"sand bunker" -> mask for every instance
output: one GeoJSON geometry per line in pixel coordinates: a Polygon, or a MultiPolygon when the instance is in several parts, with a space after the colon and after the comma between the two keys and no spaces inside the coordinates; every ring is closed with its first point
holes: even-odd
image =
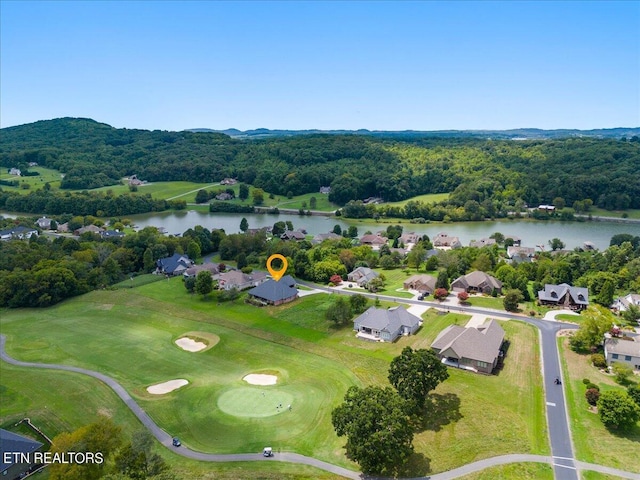
{"type": "Polygon", "coordinates": [[[250,374],[243,377],[243,380],[250,384],[255,385],[259,385],[263,386],[268,385],[275,385],[277,381],[277,376],[273,375],[261,374],[250,374]]]}
{"type": "Polygon", "coordinates": [[[150,386],[146,389],[149,393],[158,395],[161,394],[165,394],[182,387],[190,383],[184,379],[175,379],[177,380],[172,380],[162,383],[150,386]]]}
{"type": "Polygon", "coordinates": [[[196,341],[190,338],[185,337],[179,339],[174,342],[184,350],[191,352],[197,352],[206,348],[208,346],[205,343],[196,341]]]}

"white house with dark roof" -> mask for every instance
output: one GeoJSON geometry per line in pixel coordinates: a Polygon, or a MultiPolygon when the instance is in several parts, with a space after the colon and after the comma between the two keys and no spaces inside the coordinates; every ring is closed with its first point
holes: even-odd
{"type": "Polygon", "coordinates": [[[588,289],[583,287],[574,287],[564,283],[559,285],[549,284],[545,284],[544,289],[538,292],[538,300],[541,305],[557,306],[574,310],[584,310],[589,304],[588,293],[588,289]]]}
{"type": "Polygon", "coordinates": [[[636,370],[640,370],[640,335],[627,335],[623,337],[613,337],[609,335],[605,335],[604,346],[604,353],[606,361],[609,366],[616,362],[626,364],[636,370]]]}
{"type": "Polygon", "coordinates": [[[384,342],[392,342],[398,339],[402,335],[410,335],[415,333],[422,324],[422,320],[418,317],[410,313],[403,306],[398,306],[387,310],[371,307],[354,320],[354,331],[358,332],[356,336],[363,339],[368,340],[384,342]]]}
{"type": "Polygon", "coordinates": [[[502,353],[501,349],[505,336],[505,332],[496,320],[490,319],[482,325],[475,327],[464,327],[457,325],[451,325],[441,331],[432,344],[431,347],[442,362],[448,365],[472,371],[490,374],[496,366],[502,353]]]}

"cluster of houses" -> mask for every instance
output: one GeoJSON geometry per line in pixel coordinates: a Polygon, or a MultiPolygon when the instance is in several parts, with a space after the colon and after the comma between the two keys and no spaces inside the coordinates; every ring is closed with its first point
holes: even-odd
{"type": "Polygon", "coordinates": [[[217,281],[219,290],[229,291],[233,289],[240,291],[248,290],[248,299],[251,303],[259,305],[279,305],[290,302],[298,298],[298,291],[296,287],[296,282],[290,275],[285,275],[278,281],[272,279],[265,272],[257,271],[246,273],[239,270],[220,271],[220,264],[208,263],[197,265],[185,254],[176,253],[172,256],[157,260],[155,273],[170,276],[196,277],[200,271],[206,271],[210,273],[213,279],[217,281]]]}

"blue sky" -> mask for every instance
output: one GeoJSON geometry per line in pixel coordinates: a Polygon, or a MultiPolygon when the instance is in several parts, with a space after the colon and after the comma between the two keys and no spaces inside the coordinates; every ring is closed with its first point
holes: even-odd
{"type": "Polygon", "coordinates": [[[174,130],[191,128],[376,129],[381,130],[502,129],[526,127],[583,129],[640,126],[640,1],[499,2],[481,1],[331,2],[115,1],[65,2],[0,0],[0,126],[4,127],[64,116],[88,117],[117,127],[174,130]]]}

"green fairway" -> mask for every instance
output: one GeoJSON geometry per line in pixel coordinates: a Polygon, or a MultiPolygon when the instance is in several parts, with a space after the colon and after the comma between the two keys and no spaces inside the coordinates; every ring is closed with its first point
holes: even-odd
{"type": "MultiPolygon", "coordinates": [[[[179,436],[186,446],[201,451],[227,453],[259,451],[264,445],[308,455],[353,469],[358,468],[344,457],[344,439],[336,437],[330,422],[331,409],[341,402],[347,388],[352,385],[387,385],[388,363],[406,346],[426,349],[442,328],[451,323],[466,324],[467,315],[426,313],[424,325],[415,336],[403,337],[391,345],[357,340],[350,325],[338,328],[324,320],[324,313],[334,300],[336,295],[316,294],[279,307],[258,308],[239,301],[217,304],[214,298],[204,300],[188,294],[179,278],[129,289],[96,291],[47,309],[3,311],[0,317],[1,332],[7,336],[7,352],[20,360],[77,365],[100,371],[117,379],[164,430],[179,436]],[[145,387],[181,377],[190,384],[165,395],[150,395],[145,387]],[[182,350],[173,342],[184,336],[210,344],[210,349],[195,353],[182,350]],[[273,386],[250,385],[242,378],[251,373],[275,374],[279,380],[273,386]],[[220,339],[211,349],[212,339],[220,339]]],[[[426,421],[414,440],[416,455],[409,465],[412,476],[447,470],[482,458],[508,453],[548,453],[539,367],[538,337],[533,327],[517,322],[503,322],[511,345],[504,368],[498,376],[486,376],[450,369],[451,378],[437,389],[433,398],[439,413],[426,421]],[[430,458],[428,465],[418,459],[430,458]]],[[[124,405],[106,402],[102,388],[93,388],[93,380],[62,372],[73,384],[85,385],[72,403],[62,395],[51,420],[51,434],[86,423],[102,404],[121,420],[129,414],[124,405]],[[87,410],[81,418],[56,422],[57,410],[72,417],[74,403],[81,401],[87,410]]],[[[26,414],[45,420],[48,411],[36,406],[48,403],[38,393],[36,380],[31,390],[24,390],[17,379],[1,392],[0,423],[26,414]]],[[[7,371],[20,371],[2,364],[2,379],[7,371]]],[[[288,465],[282,471],[296,471],[288,465]]]]}

